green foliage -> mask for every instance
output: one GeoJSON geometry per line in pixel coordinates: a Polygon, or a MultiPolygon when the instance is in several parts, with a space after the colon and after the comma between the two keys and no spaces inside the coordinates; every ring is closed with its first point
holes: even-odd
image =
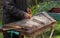
{"type": "Polygon", "coordinates": [[[37,13],[43,12],[44,11],[48,11],[52,9],[52,8],[56,8],[59,7],[60,9],[60,2],[51,1],[49,2],[44,2],[40,3],[35,6],[31,6],[32,13],[31,14],[33,15],[37,13]]]}
{"type": "Polygon", "coordinates": [[[55,27],[55,30],[59,30],[60,33],[60,21],[57,21],[57,23],[55,27]]]}
{"type": "Polygon", "coordinates": [[[31,6],[31,15],[34,15],[36,12],[36,6],[31,6]]]}
{"type": "Polygon", "coordinates": [[[0,38],[3,38],[3,35],[4,34],[0,33],[0,38]]]}
{"type": "Polygon", "coordinates": [[[60,38],[60,35],[56,35],[58,36],[54,36],[54,38],[60,38]]]}

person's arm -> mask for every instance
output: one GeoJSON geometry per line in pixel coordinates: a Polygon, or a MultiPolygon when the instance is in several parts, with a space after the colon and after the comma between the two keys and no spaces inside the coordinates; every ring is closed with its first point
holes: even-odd
{"type": "Polygon", "coordinates": [[[4,0],[5,11],[6,10],[8,10],[10,13],[11,14],[19,18],[21,17],[25,17],[24,16],[26,13],[24,11],[20,10],[16,7],[15,8],[15,4],[13,0],[4,0]]]}

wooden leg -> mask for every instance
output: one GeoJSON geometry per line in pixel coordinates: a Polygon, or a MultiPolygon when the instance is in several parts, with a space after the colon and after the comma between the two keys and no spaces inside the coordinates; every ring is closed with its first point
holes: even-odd
{"type": "Polygon", "coordinates": [[[19,38],[24,38],[24,35],[20,34],[19,33],[19,38]]]}
{"type": "Polygon", "coordinates": [[[50,38],[52,38],[53,32],[54,34],[54,29],[52,25],[51,29],[51,33],[49,37],[50,38]]]}
{"type": "Polygon", "coordinates": [[[19,38],[36,38],[36,35],[30,36],[29,37],[24,35],[20,33],[19,34],[19,38]]]}
{"type": "Polygon", "coordinates": [[[23,37],[26,38],[33,38],[30,36],[31,37],[25,36],[23,37]]]}
{"type": "Polygon", "coordinates": [[[36,38],[36,36],[29,36],[31,37],[24,36],[24,38],[36,38]]]}
{"type": "Polygon", "coordinates": [[[36,38],[36,36],[32,36],[32,38],[36,38]]]}
{"type": "Polygon", "coordinates": [[[42,32],[42,38],[46,37],[44,36],[44,32],[42,32]]]}

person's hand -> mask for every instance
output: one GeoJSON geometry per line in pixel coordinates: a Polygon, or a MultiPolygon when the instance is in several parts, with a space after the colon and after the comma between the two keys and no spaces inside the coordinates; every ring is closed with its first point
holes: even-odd
{"type": "Polygon", "coordinates": [[[29,8],[26,9],[27,13],[31,14],[29,13],[31,13],[31,9],[29,8]]]}
{"type": "Polygon", "coordinates": [[[30,19],[31,17],[31,15],[27,13],[26,13],[24,17],[27,19],[30,19]]]}

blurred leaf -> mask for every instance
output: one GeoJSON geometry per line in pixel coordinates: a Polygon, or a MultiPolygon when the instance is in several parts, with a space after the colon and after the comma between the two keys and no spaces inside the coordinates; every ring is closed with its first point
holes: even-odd
{"type": "Polygon", "coordinates": [[[53,37],[55,38],[60,38],[60,35],[56,36],[53,37]]]}

